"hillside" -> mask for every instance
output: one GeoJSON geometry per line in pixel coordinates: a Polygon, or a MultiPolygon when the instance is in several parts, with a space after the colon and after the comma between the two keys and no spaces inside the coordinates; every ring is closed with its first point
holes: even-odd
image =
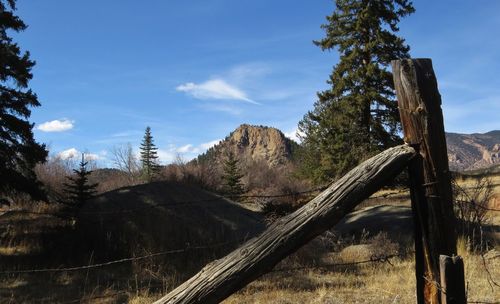
{"type": "Polygon", "coordinates": [[[483,134],[479,133],[469,134],[446,133],[446,137],[448,150],[448,157],[451,170],[458,171],[474,170],[475,169],[486,168],[496,164],[500,164],[500,130],[495,130],[483,134]]]}
{"type": "Polygon", "coordinates": [[[113,302],[102,300],[109,293],[131,286],[156,290],[177,285],[213,259],[223,256],[243,242],[259,233],[265,226],[260,215],[245,209],[233,202],[193,186],[171,182],[156,182],[106,192],[86,204],[75,217],[68,217],[67,211],[44,205],[32,210],[21,210],[17,207],[7,210],[0,209],[0,272],[7,271],[0,279],[0,303],[128,303],[127,297],[120,293],[113,302]],[[8,271],[19,269],[48,269],[70,267],[115,261],[125,259],[102,267],[66,272],[51,272],[9,274],[8,271]],[[97,295],[98,300],[94,301],[78,300],[97,295]]]}
{"type": "Polygon", "coordinates": [[[191,246],[209,246],[222,243],[231,247],[245,238],[252,236],[261,231],[264,227],[261,216],[244,208],[226,199],[191,185],[172,182],[157,182],[123,188],[105,193],[86,204],[79,214],[79,218],[84,237],[94,251],[94,256],[106,258],[109,254],[126,255],[137,254],[137,250],[149,252],[185,248],[187,243],[191,246]],[[132,243],[135,248],[131,248],[132,243]]]}
{"type": "Polygon", "coordinates": [[[258,126],[254,126],[246,124],[242,124],[235,130],[228,135],[223,141],[211,148],[205,153],[198,157],[198,162],[208,162],[217,164],[221,164],[226,157],[227,153],[231,152],[244,162],[253,161],[264,161],[271,168],[277,167],[289,163],[292,159],[294,152],[299,145],[287,137],[279,130],[271,127],[258,126]]]}

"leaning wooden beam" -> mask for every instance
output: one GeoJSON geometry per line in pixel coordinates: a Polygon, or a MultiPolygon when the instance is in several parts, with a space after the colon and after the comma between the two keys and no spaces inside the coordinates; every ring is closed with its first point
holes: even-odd
{"type": "Polygon", "coordinates": [[[281,260],[292,253],[311,240],[336,224],[357,205],[379,189],[405,168],[408,162],[415,154],[414,149],[405,145],[389,149],[366,161],[355,168],[328,188],[307,204],[293,213],[280,219],[259,236],[249,241],[222,259],[214,261],[206,266],[198,273],[155,303],[218,303],[271,269],[281,260]]]}

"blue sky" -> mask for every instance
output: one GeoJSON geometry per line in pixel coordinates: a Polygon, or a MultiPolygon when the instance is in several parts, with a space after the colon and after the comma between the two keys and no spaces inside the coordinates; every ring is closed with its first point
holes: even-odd
{"type": "MultiPolygon", "coordinates": [[[[327,88],[326,80],[338,58],[337,52],[323,52],[311,42],[324,36],[320,26],[335,7],[332,0],[297,1],[293,0],[236,0],[102,1],[38,1],[18,0],[18,15],[30,26],[27,30],[15,36],[15,40],[37,61],[31,87],[38,95],[42,106],[33,110],[31,121],[36,123],[35,135],[37,140],[48,144],[53,155],[63,152],[67,156],[78,150],[94,154],[103,165],[109,165],[113,147],[130,142],[135,148],[139,145],[146,126],[150,126],[163,163],[168,163],[178,154],[189,160],[243,123],[273,126],[292,136],[299,120],[312,108],[317,91],[327,88]]],[[[411,57],[432,57],[442,97],[446,131],[466,133],[484,132],[500,128],[500,38],[500,1],[483,0],[469,1],[437,1],[415,0],[416,13],[402,20],[400,34],[411,47],[411,57]]]]}

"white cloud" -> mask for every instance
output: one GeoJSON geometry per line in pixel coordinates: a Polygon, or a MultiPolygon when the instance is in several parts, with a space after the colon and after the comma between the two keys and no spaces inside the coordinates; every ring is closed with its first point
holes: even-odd
{"type": "Polygon", "coordinates": [[[91,153],[85,153],[84,156],[85,160],[97,160],[102,158],[99,155],[91,153]]]}
{"type": "Polygon", "coordinates": [[[70,149],[65,150],[57,154],[58,157],[62,159],[70,159],[75,158],[81,156],[81,154],[78,150],[74,148],[70,148],[70,149]]]}
{"type": "Polygon", "coordinates": [[[158,149],[157,152],[160,162],[164,164],[172,163],[174,161],[176,157],[176,153],[170,149],[165,150],[163,149],[158,149]]]}
{"type": "Polygon", "coordinates": [[[210,148],[214,146],[220,142],[219,138],[218,140],[215,140],[208,142],[200,144],[200,148],[204,151],[209,149],[210,148]]]}
{"type": "Polygon", "coordinates": [[[176,87],[177,91],[185,92],[198,99],[209,99],[232,100],[239,100],[248,102],[254,104],[259,104],[249,98],[245,92],[238,88],[229,84],[221,79],[213,79],[202,83],[196,84],[191,82],[180,85],[176,87]]]}
{"type": "Polygon", "coordinates": [[[298,128],[295,128],[295,129],[288,132],[284,132],[284,135],[290,139],[294,140],[295,142],[300,143],[301,141],[299,135],[301,136],[305,135],[301,132],[300,132],[298,128]]]}
{"type": "MultiPolygon", "coordinates": [[[[57,156],[59,158],[65,160],[71,159],[80,160],[82,152],[79,151],[75,148],[71,148],[58,153],[57,156]]],[[[90,153],[84,153],[84,156],[85,160],[89,161],[97,160],[101,158],[99,155],[90,153]]]]}
{"type": "Polygon", "coordinates": [[[166,164],[174,162],[179,158],[185,161],[191,160],[195,158],[200,154],[205,152],[206,150],[220,142],[219,138],[218,140],[215,140],[199,144],[198,145],[188,144],[178,147],[176,145],[170,144],[167,148],[163,149],[158,149],[158,155],[161,163],[166,164]]]}
{"type": "Polygon", "coordinates": [[[41,124],[36,128],[39,130],[45,132],[60,132],[69,130],[73,128],[74,126],[74,121],[72,121],[67,119],[63,119],[61,120],[57,120],[49,121],[41,124]]]}

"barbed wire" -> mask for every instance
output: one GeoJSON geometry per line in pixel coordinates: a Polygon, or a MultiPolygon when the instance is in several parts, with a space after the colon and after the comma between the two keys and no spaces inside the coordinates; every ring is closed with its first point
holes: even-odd
{"type": "Polygon", "coordinates": [[[490,208],[474,202],[475,201],[461,200],[455,200],[455,203],[459,204],[468,205],[466,204],[472,205],[481,209],[489,211],[500,212],[500,209],[490,208]]]}
{"type": "Polygon", "coordinates": [[[217,244],[200,246],[187,246],[186,248],[163,251],[140,256],[124,258],[101,263],[80,266],[61,268],[54,268],[32,269],[18,270],[0,271],[0,275],[3,274],[16,274],[39,273],[67,272],[74,271],[87,270],[91,269],[104,267],[116,264],[119,264],[127,262],[141,260],[149,258],[161,256],[170,254],[181,253],[191,250],[202,249],[209,249],[216,248],[231,244],[241,243],[247,240],[247,238],[226,242],[222,242],[217,244]]]}
{"type": "Polygon", "coordinates": [[[275,269],[272,270],[268,273],[293,271],[309,269],[327,269],[336,267],[347,266],[353,266],[363,264],[380,262],[381,263],[387,263],[392,266],[394,266],[390,261],[390,259],[398,257],[404,257],[404,254],[394,254],[390,255],[371,255],[370,259],[358,261],[341,263],[336,263],[324,265],[312,265],[306,266],[294,267],[275,269]]]}

